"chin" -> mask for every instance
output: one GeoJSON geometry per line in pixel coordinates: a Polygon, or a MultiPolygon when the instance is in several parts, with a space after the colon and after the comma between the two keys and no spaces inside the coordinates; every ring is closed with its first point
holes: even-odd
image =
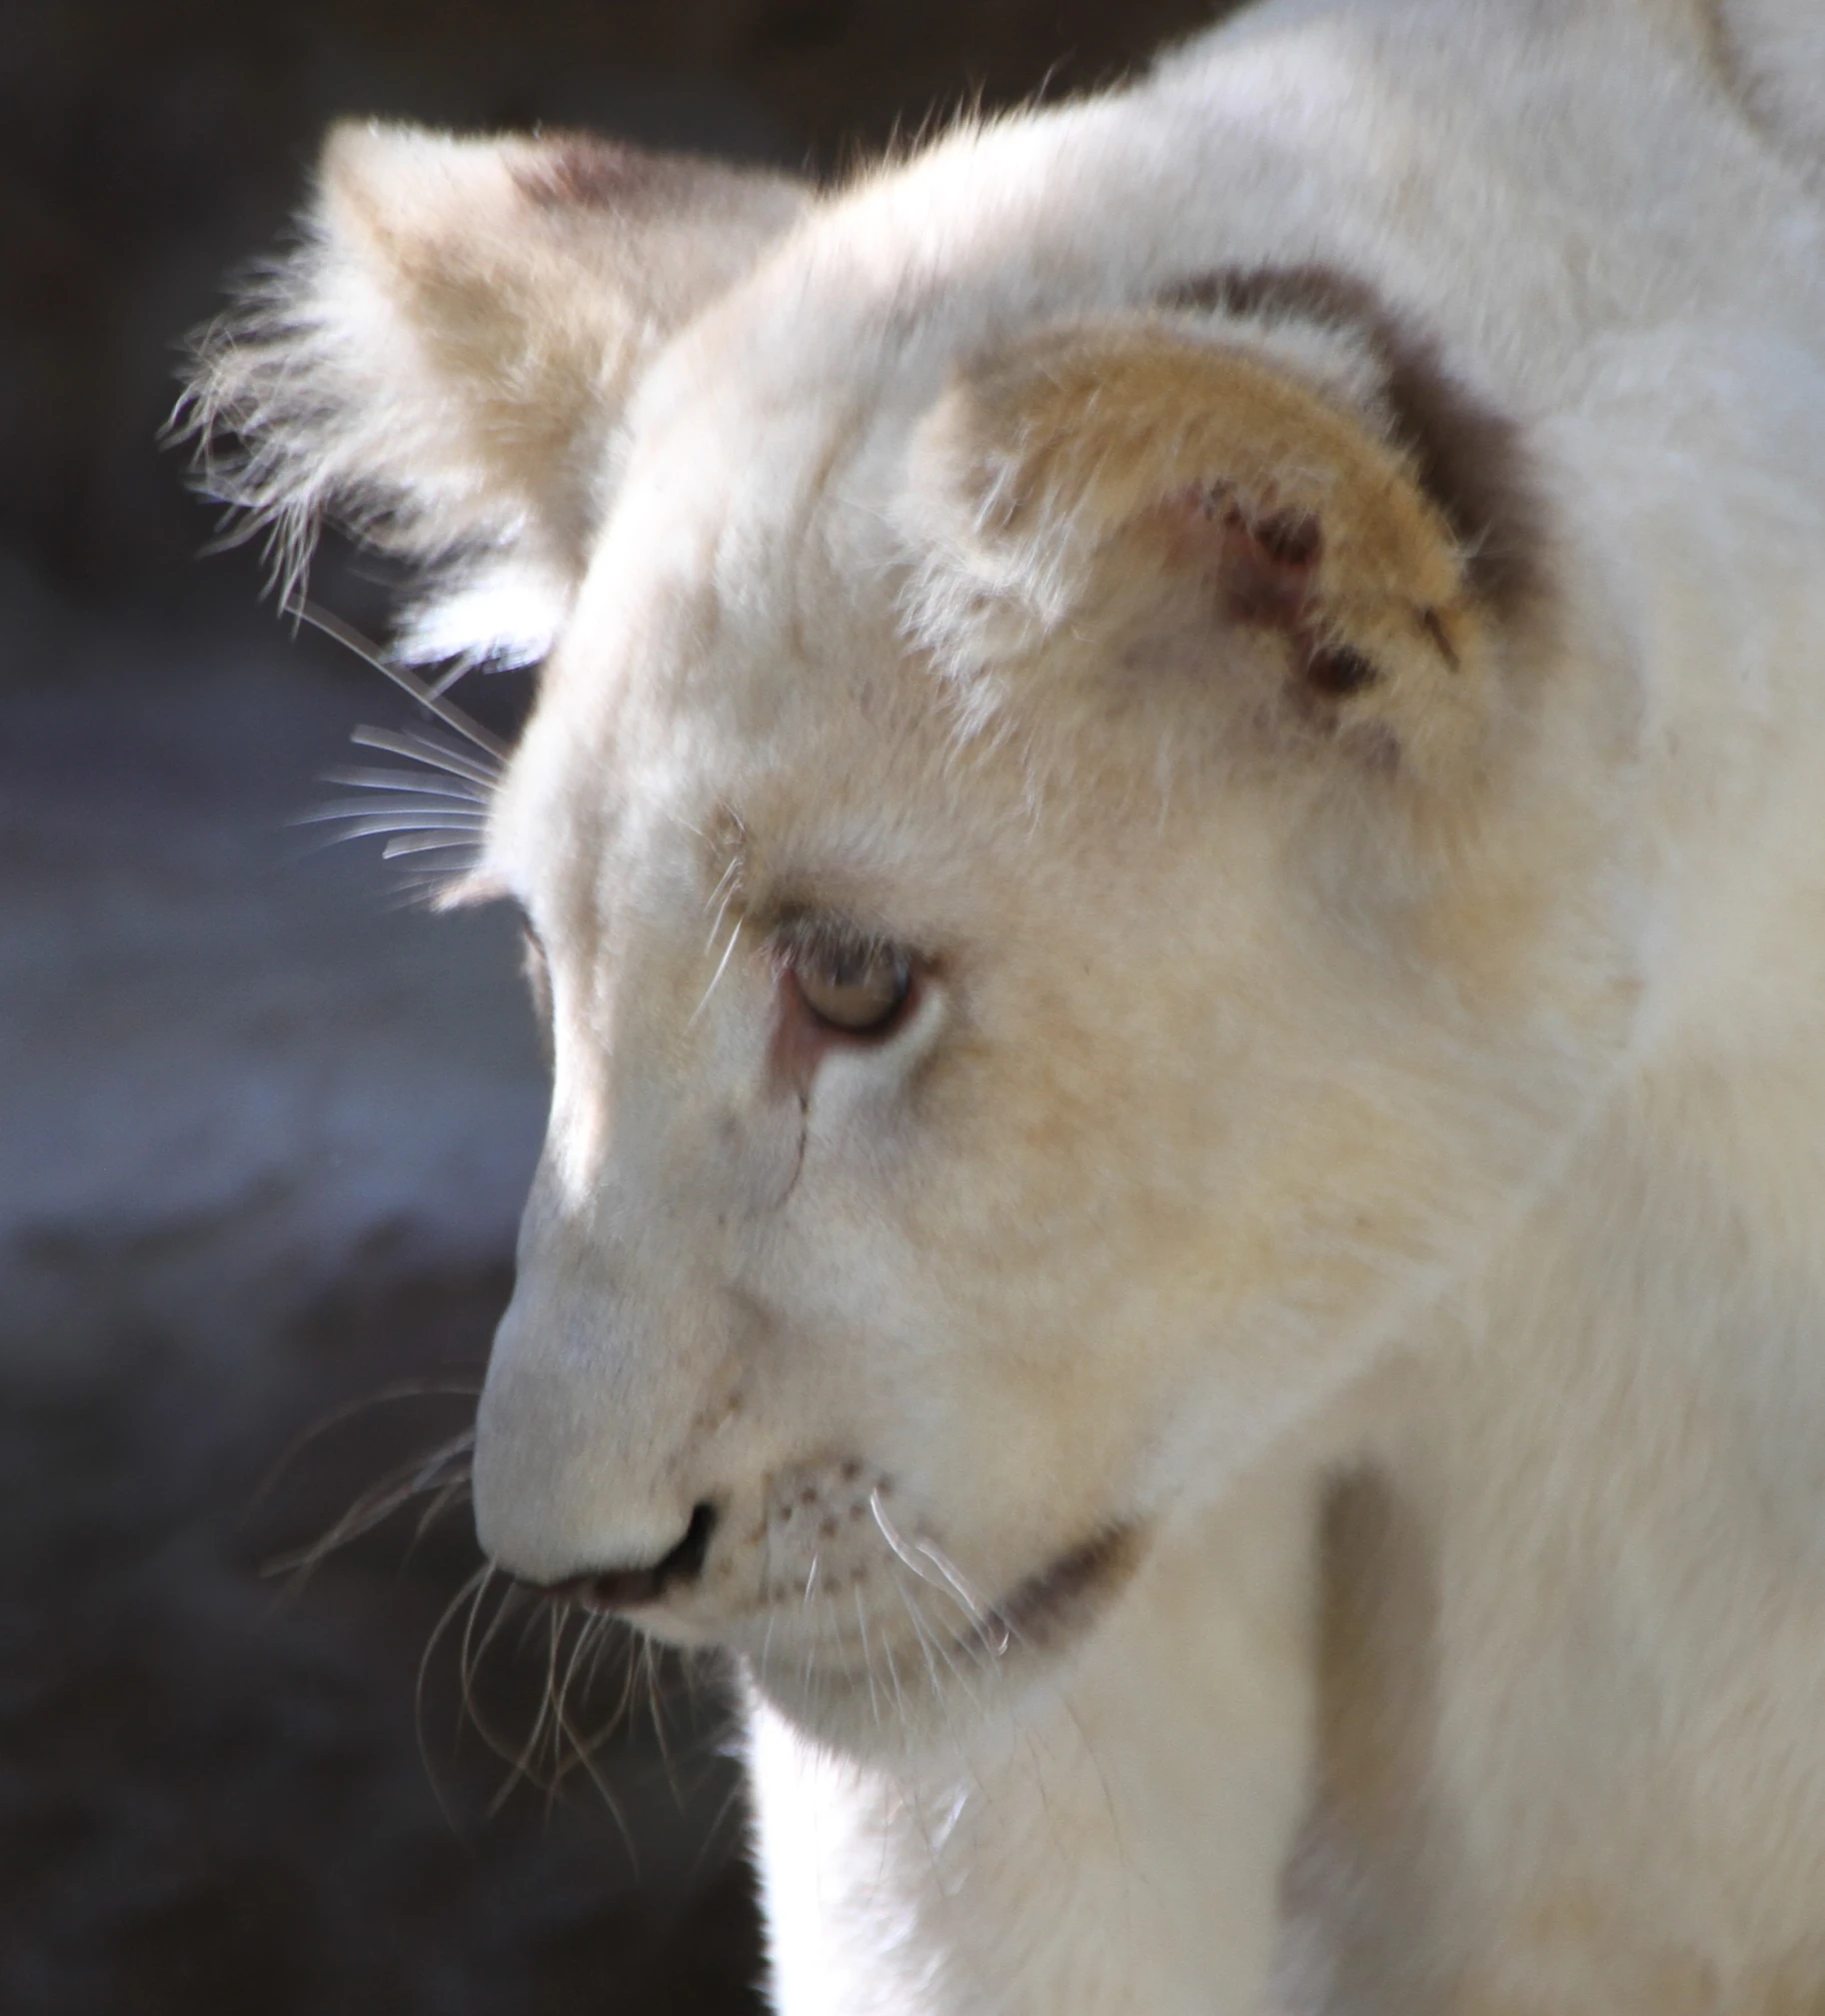
{"type": "Polygon", "coordinates": [[[779,1616],[744,1634],[737,1653],[751,1689],[808,1736],[842,1750],[865,1755],[907,1754],[936,1736],[954,1740],[972,1718],[986,1719],[1069,1658],[1099,1627],[1135,1574],[1146,1548],[1140,1528],[1124,1523],[1105,1526],[1014,1583],[1000,1598],[984,1604],[962,1589],[937,1591],[909,1577],[899,1585],[905,1603],[897,1629],[886,1616],[865,1624],[865,1612],[843,1634],[819,1636],[782,1625],[779,1616]]]}

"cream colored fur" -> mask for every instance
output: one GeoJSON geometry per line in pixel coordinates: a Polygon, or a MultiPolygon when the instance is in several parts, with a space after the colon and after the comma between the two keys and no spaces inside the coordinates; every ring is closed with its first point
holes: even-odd
{"type": "Polygon", "coordinates": [[[205,355],[203,404],[248,444],[223,488],[282,526],[334,508],[457,580],[420,624],[429,649],[553,649],[535,718],[495,800],[484,877],[522,903],[550,961],[556,1062],[552,1127],[478,1424],[476,1509],[489,1552],[530,1580],[588,1577],[662,1638],[729,1649],[743,1678],[777,2002],[787,2016],[1805,2016],[1825,2008],[1825,30],[1800,0],[1376,0],[1274,3],[1179,51],[1127,92],[982,126],[829,195],[555,141],[451,142],[378,128],[333,139],[308,249],[205,355]],[[880,1040],[838,1040],[808,1015],[793,972],[810,918],[907,949],[917,991],[880,1040]],[[672,1555],[702,1506],[716,1521],[700,1560],[672,1555]]]}

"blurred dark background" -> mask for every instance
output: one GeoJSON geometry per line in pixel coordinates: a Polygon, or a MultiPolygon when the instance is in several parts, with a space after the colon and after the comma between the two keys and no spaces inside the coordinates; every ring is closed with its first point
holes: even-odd
{"type": "MultiPolygon", "coordinates": [[[[0,2009],[16,2016],[753,2012],[760,1947],[740,1847],[744,1820],[715,1676],[648,1664],[615,1643],[576,1660],[539,1616],[463,1607],[478,1564],[459,1492],[460,1437],[510,1275],[514,1217],[539,1136],[544,1088],[504,918],[428,918],[361,845],[325,851],[299,826],[357,721],[405,725],[382,683],[319,637],[293,637],[263,601],[257,555],[198,560],[212,521],[155,439],[173,399],[181,336],[221,306],[224,279],[281,234],[328,120],[369,111],[473,129],[569,124],[829,173],[960,107],[1092,89],[1203,22],[1215,0],[0,0],[0,2009]],[[391,1479],[401,1508],[302,1575],[271,1571],[391,1479]],[[557,1674],[570,1736],[555,1742],[546,1681],[557,1674]]],[[[384,625],[384,595],[332,548],[317,592],[370,627],[384,625]]],[[[503,681],[483,703],[508,716],[526,697],[503,681]]]]}

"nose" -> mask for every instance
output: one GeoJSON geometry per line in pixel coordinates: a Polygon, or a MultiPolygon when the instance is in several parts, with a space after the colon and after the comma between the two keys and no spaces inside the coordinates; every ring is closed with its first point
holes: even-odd
{"type": "Polygon", "coordinates": [[[560,1309],[518,1293],[499,1332],[478,1411],[471,1482],[478,1538],[495,1565],[521,1581],[603,1609],[634,1610],[701,1578],[718,1521],[717,1497],[703,1473],[701,1432],[684,1353],[643,1352],[628,1344],[612,1297],[560,1309]]]}
{"type": "Polygon", "coordinates": [[[637,1610],[660,1601],[675,1588],[696,1582],[701,1576],[718,1519],[717,1507],[702,1501],[693,1510],[686,1532],[673,1548],[652,1564],[589,1570],[543,1586],[546,1595],[595,1611],[618,1612],[637,1610]]]}
{"type": "Polygon", "coordinates": [[[497,1566],[524,1583],[617,1610],[651,1602],[701,1575],[717,1518],[715,1507],[690,1490],[683,1464],[666,1458],[668,1438],[654,1434],[643,1449],[614,1414],[600,1427],[561,1382],[527,1374],[502,1377],[499,1361],[491,1367],[478,1417],[472,1477],[472,1500],[481,1548],[497,1566]]]}
{"type": "Polygon", "coordinates": [[[528,1201],[515,1293],[498,1329],[478,1410],[471,1482],[478,1537],[493,1562],[519,1580],[604,1609],[633,1609],[654,1603],[702,1577],[730,1472],[727,1447],[713,1448],[706,1401],[729,1357],[729,1320],[721,1303],[678,1282],[671,1268],[639,1267],[613,1235],[633,1210],[620,1191],[598,1183],[584,1211],[543,1178],[528,1201]]]}

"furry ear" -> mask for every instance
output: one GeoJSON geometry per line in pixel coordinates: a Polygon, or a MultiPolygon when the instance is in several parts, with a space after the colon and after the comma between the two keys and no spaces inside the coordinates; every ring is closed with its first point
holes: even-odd
{"type": "Polygon", "coordinates": [[[202,484],[271,538],[282,585],[297,584],[321,517],[332,514],[375,548],[440,566],[439,586],[405,640],[409,656],[537,657],[550,644],[604,508],[612,434],[645,366],[674,331],[741,277],[811,201],[807,187],[790,178],[573,135],[477,141],[370,122],[335,128],[325,148],[302,244],[200,341],[184,422],[201,441],[202,484]]]}
{"type": "Polygon", "coordinates": [[[921,641],[956,675],[998,671],[1001,689],[1019,662],[1076,663],[1105,683],[1114,665],[1129,682],[1164,654],[1193,665],[1205,690],[1244,688],[1254,716],[1269,685],[1283,714],[1349,732],[1350,744],[1425,771],[1455,764],[1481,739],[1498,700],[1493,669],[1502,641],[1535,605],[1538,542],[1512,431],[1478,405],[1348,282],[1291,272],[1204,281],[1156,313],[1044,331],[977,362],[954,380],[913,436],[905,523],[916,556],[911,616],[921,641]],[[1169,654],[1147,649],[1147,631],[1172,635],[1169,654]]]}

